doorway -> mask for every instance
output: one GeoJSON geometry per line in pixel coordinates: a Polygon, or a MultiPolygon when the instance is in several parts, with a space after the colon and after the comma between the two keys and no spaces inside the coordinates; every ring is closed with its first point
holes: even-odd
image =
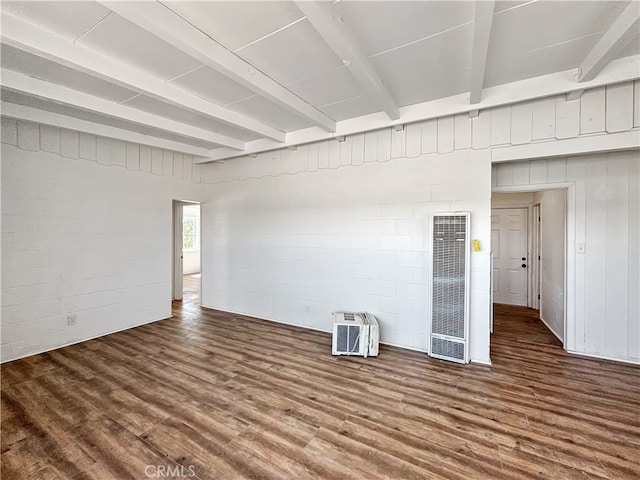
{"type": "Polygon", "coordinates": [[[200,305],[201,277],[201,216],[199,203],[173,200],[173,254],[172,273],[173,279],[172,300],[190,304],[200,305]]]}
{"type": "MultiPolygon", "coordinates": [[[[567,310],[566,306],[568,245],[567,226],[569,219],[567,215],[568,188],[556,188],[534,191],[496,192],[492,193],[492,257],[493,261],[492,276],[496,318],[500,315],[516,318],[534,317],[554,336],[564,345],[566,336],[567,310]]],[[[521,333],[525,335],[533,329],[522,328],[521,333]]]]}

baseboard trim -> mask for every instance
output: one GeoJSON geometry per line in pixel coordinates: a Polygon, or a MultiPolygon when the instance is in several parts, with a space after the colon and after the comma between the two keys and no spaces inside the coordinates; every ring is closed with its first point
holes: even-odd
{"type": "Polygon", "coordinates": [[[561,336],[557,334],[551,326],[546,322],[542,316],[541,314],[539,317],[539,318],[542,322],[551,332],[563,345],[564,347],[564,341],[561,337],[561,336]]]}
{"type": "Polygon", "coordinates": [[[618,363],[623,363],[633,365],[640,365],[640,360],[624,359],[617,358],[587,353],[567,350],[567,354],[568,353],[575,356],[585,357],[591,360],[599,360],[610,361],[618,363]]]}
{"type": "Polygon", "coordinates": [[[156,319],[130,326],[118,329],[93,336],[79,340],[66,343],[62,345],[44,349],[10,358],[2,361],[0,364],[3,364],[29,357],[52,351],[99,338],[116,333],[139,327],[145,325],[172,318],[171,314],[170,316],[156,319]]]}

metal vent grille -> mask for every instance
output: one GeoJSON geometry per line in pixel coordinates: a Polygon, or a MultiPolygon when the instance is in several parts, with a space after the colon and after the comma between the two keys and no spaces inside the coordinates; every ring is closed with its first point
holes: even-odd
{"type": "Polygon", "coordinates": [[[465,361],[466,306],[467,288],[466,282],[467,274],[467,251],[469,247],[468,230],[468,214],[442,214],[433,216],[432,258],[431,352],[433,356],[437,356],[443,358],[448,357],[455,361],[465,361]],[[446,336],[452,339],[434,338],[438,336],[446,336]],[[454,342],[457,338],[461,342],[454,342]]]}
{"type": "Polygon", "coordinates": [[[464,342],[460,342],[436,337],[432,337],[431,342],[431,355],[435,357],[465,363],[465,347],[464,342]]]}
{"type": "MultiPolygon", "coordinates": [[[[350,353],[354,353],[359,351],[360,344],[359,343],[361,330],[361,326],[339,325],[337,327],[337,349],[339,352],[350,353]]],[[[353,320],[353,315],[351,315],[351,320],[353,320]]],[[[345,314],[345,320],[347,315],[345,314]]]]}

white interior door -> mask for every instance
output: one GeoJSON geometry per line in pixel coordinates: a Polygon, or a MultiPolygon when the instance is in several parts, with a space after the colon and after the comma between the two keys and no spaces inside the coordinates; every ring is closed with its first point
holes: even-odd
{"type": "Polygon", "coordinates": [[[493,264],[493,300],[497,303],[526,306],[527,300],[528,263],[527,250],[527,224],[528,210],[524,208],[498,208],[492,210],[492,242],[493,264]]]}

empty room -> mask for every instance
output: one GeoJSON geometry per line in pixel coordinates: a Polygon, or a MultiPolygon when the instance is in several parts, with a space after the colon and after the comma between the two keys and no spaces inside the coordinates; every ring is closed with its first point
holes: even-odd
{"type": "Polygon", "coordinates": [[[1,159],[0,474],[8,480],[276,479],[460,479],[638,479],[640,470],[640,0],[254,1],[1,1],[1,159]]]}

